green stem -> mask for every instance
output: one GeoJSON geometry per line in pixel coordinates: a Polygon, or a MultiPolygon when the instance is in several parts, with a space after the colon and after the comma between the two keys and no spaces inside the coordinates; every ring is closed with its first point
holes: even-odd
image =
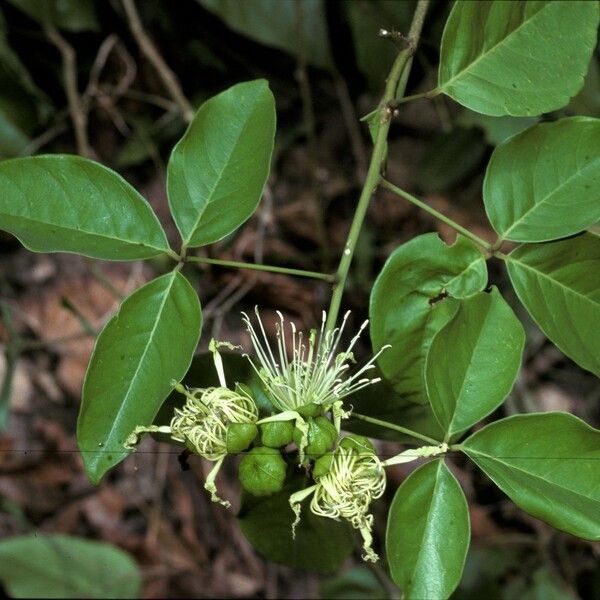
{"type": "Polygon", "coordinates": [[[380,181],[382,187],[407,200],[454,229],[491,253],[493,252],[493,245],[481,238],[444,215],[416,197],[386,180],[382,178],[380,181]]]}
{"type": "Polygon", "coordinates": [[[178,262],[181,260],[181,256],[176,252],[170,248],[166,251],[166,255],[178,262]]]}
{"type": "Polygon", "coordinates": [[[415,100],[426,98],[432,98],[432,91],[427,91],[429,92],[424,92],[406,96],[398,99],[396,103],[397,105],[409,102],[415,100]]]}
{"type": "Polygon", "coordinates": [[[331,283],[335,280],[335,276],[321,272],[309,271],[270,265],[249,263],[234,261],[189,256],[185,258],[185,262],[191,262],[203,264],[208,264],[231,268],[245,269],[270,272],[323,280],[331,283]]]}
{"type": "Polygon", "coordinates": [[[398,425],[354,412],[352,412],[351,417],[385,428],[403,433],[416,439],[419,439],[432,445],[440,445],[440,441],[398,425]]]}
{"type": "Polygon", "coordinates": [[[326,324],[327,331],[334,330],[337,319],[346,282],[353,256],[370,200],[379,182],[381,166],[385,157],[387,137],[393,112],[393,108],[396,98],[403,96],[406,84],[407,77],[401,78],[406,69],[410,69],[412,59],[422,28],[429,0],[419,0],[413,18],[409,34],[411,45],[399,53],[393,65],[387,81],[385,91],[375,118],[379,118],[380,122],[366,178],[358,202],[342,256],[338,267],[326,324]]]}

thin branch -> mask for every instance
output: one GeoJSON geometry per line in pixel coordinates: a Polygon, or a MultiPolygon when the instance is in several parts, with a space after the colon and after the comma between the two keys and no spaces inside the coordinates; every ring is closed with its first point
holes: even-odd
{"type": "Polygon", "coordinates": [[[289,268],[270,265],[249,263],[193,256],[189,256],[185,258],[185,262],[191,262],[221,266],[231,268],[255,270],[289,275],[317,279],[330,282],[333,282],[334,276],[326,273],[289,268]]]}
{"type": "Polygon", "coordinates": [[[122,0],[131,31],[142,52],[148,59],[155,69],[167,90],[180,109],[184,120],[188,123],[192,121],[194,114],[194,110],[191,104],[184,94],[180,84],[178,78],[165,61],[154,43],[145,30],[140,19],[134,0],[122,0]]]}
{"type": "Polygon", "coordinates": [[[380,171],[386,151],[387,137],[394,108],[399,96],[403,96],[413,55],[417,45],[424,22],[429,0],[419,0],[416,7],[409,33],[411,45],[399,53],[393,65],[387,80],[385,91],[383,97],[374,117],[379,119],[379,126],[366,178],[358,202],[342,256],[339,263],[336,280],[328,313],[326,327],[328,331],[332,331],[335,327],[347,278],[354,253],[370,200],[380,180],[380,171]]]}
{"type": "MultiPolygon", "coordinates": [[[[352,411],[351,417],[357,419],[385,428],[399,432],[432,445],[439,445],[440,441],[407,428],[389,422],[358,413],[352,411]]],[[[456,448],[452,447],[449,449],[453,450],[456,448]]]]}
{"type": "Polygon", "coordinates": [[[382,187],[407,200],[417,206],[437,219],[443,222],[474,242],[492,254],[494,249],[492,244],[484,240],[427,204],[404,190],[396,186],[390,182],[382,178],[380,181],[382,187]]]}
{"type": "Polygon", "coordinates": [[[88,120],[88,116],[78,90],[77,75],[77,67],[76,54],[74,49],[62,36],[54,26],[47,24],[45,27],[45,32],[48,39],[60,52],[62,59],[63,83],[69,107],[70,114],[74,129],[78,153],[83,156],[91,158],[95,157],[95,153],[90,145],[87,128],[88,120]]]}

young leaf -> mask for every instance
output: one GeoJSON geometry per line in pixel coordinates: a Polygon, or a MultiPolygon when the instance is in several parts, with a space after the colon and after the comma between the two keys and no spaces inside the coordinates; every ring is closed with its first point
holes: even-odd
{"type": "Polygon", "coordinates": [[[489,2],[475,2],[460,0],[455,3],[447,22],[442,39],[438,89],[470,109],[490,115],[534,116],[563,107],[582,87],[590,58],[595,47],[599,15],[598,3],[584,0],[507,2],[496,0],[489,2]]]}
{"type": "Polygon", "coordinates": [[[600,119],[573,117],[550,123],[539,124],[512,138],[495,150],[489,163],[484,183],[484,200],[487,214],[494,228],[501,237],[514,241],[539,242],[561,238],[580,232],[600,220],[600,119]]]}
{"type": "Polygon", "coordinates": [[[522,325],[494,286],[491,293],[482,292],[461,302],[458,311],[451,321],[434,336],[427,356],[425,376],[428,394],[434,414],[446,432],[446,439],[469,428],[490,413],[502,403],[512,388],[520,366],[525,339],[525,334],[522,325]]]}
{"type": "Polygon", "coordinates": [[[598,483],[598,467],[600,459],[600,431],[593,428],[571,414],[554,412],[513,416],[490,424],[467,439],[462,445],[462,450],[523,510],[561,530],[589,540],[600,540],[600,487],[598,483]]]}
{"type": "Polygon", "coordinates": [[[97,484],[107,470],[121,461],[129,452],[123,448],[124,441],[137,425],[150,425],[164,400],[172,389],[172,380],[180,380],[188,369],[198,340],[201,326],[201,314],[197,295],[186,279],[179,272],[171,272],[152,281],[137,290],[123,302],[118,312],[107,324],[98,337],[85,379],[77,431],[78,442],[88,475],[97,484]]]}
{"type": "Polygon", "coordinates": [[[118,548],[108,544],[65,535],[43,535],[38,533],[0,540],[0,581],[12,598],[138,598],[141,586],[141,574],[135,562],[130,555],[118,548]]]}
{"type": "Polygon", "coordinates": [[[387,260],[372,289],[370,301],[371,337],[374,351],[378,351],[384,344],[391,344],[391,348],[383,352],[378,362],[382,372],[397,392],[416,402],[423,403],[427,401],[423,379],[424,361],[429,344],[433,336],[451,317],[456,308],[445,297],[466,298],[483,289],[488,279],[484,255],[465,237],[459,236],[454,245],[448,246],[434,233],[419,236],[397,248],[387,260]]]}
{"type": "Polygon", "coordinates": [[[249,218],[256,208],[269,172],[276,122],[274,98],[265,80],[256,80],[235,85],[207,101],[200,107],[188,129],[173,150],[168,164],[167,185],[170,208],[185,245],[192,247],[205,245],[219,240],[233,231],[249,218]]]}
{"type": "Polygon", "coordinates": [[[397,490],[389,511],[386,538],[387,556],[392,578],[402,590],[406,599],[447,598],[460,582],[469,544],[470,529],[467,503],[459,484],[440,458],[427,463],[412,473],[397,490]]]}
{"type": "Polygon", "coordinates": [[[520,246],[507,257],[507,265],[510,278],[519,298],[545,335],[567,355],[582,367],[600,376],[600,238],[592,233],[586,233],[574,238],[545,244],[520,246]]]}
{"type": "Polygon", "coordinates": [[[118,174],[95,162],[81,157],[64,155],[48,155],[0,161],[0,227],[16,236],[28,249],[39,252],[64,251],[109,260],[130,260],[147,258],[167,252],[169,248],[165,233],[148,203],[118,174]]]}
{"type": "Polygon", "coordinates": [[[302,508],[302,520],[296,528],[296,535],[293,539],[291,526],[294,520],[294,514],[290,507],[289,496],[303,487],[305,479],[296,475],[282,491],[267,497],[258,498],[248,495],[244,496],[238,519],[243,534],[254,548],[269,560],[296,569],[304,569],[324,573],[330,573],[340,568],[353,549],[353,538],[351,530],[346,522],[338,521],[314,515],[308,507],[309,500],[304,502],[302,508]]]}

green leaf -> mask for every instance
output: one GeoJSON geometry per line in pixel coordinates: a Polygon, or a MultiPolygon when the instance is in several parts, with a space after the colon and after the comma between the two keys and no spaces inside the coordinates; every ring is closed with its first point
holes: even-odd
{"type": "Polygon", "coordinates": [[[374,574],[367,567],[354,567],[354,568],[344,571],[338,576],[323,582],[319,588],[319,597],[323,599],[332,600],[387,600],[389,596],[388,592],[374,574]]]}
{"type": "Polygon", "coordinates": [[[573,117],[550,123],[542,123],[530,128],[496,148],[488,165],[483,190],[486,212],[496,232],[504,239],[526,242],[541,242],[566,237],[583,230],[600,220],[600,119],[573,117]]]}
{"type": "Polygon", "coordinates": [[[47,23],[68,31],[76,32],[92,30],[96,32],[99,28],[95,12],[93,0],[9,0],[9,2],[43,25],[47,23]]]}
{"type": "Polygon", "coordinates": [[[233,231],[249,218],[256,208],[269,172],[276,122],[274,98],[265,80],[256,80],[236,85],[205,102],[199,109],[185,134],[173,150],[168,166],[167,188],[171,210],[185,244],[191,247],[205,245],[219,240],[233,231]]]}
{"type": "Polygon", "coordinates": [[[378,362],[383,374],[391,383],[396,391],[414,402],[423,403],[427,401],[423,376],[425,356],[433,335],[450,319],[457,306],[450,306],[446,295],[455,298],[466,298],[483,289],[487,280],[485,259],[479,250],[465,238],[459,235],[454,245],[448,246],[434,233],[419,236],[397,248],[387,260],[372,289],[370,301],[371,336],[374,352],[386,344],[393,346],[382,354],[378,362]]]}
{"type": "Polygon", "coordinates": [[[0,161],[0,210],[1,228],[13,234],[30,250],[41,252],[61,251],[78,253],[95,258],[111,260],[129,260],[147,258],[167,252],[169,248],[165,233],[148,203],[119,175],[98,163],[77,156],[48,155],[0,161]]]}
{"type": "Polygon", "coordinates": [[[291,526],[294,520],[294,515],[289,504],[290,495],[303,487],[304,478],[297,476],[280,492],[265,498],[257,498],[245,493],[243,497],[242,507],[238,516],[241,530],[252,546],[269,560],[296,569],[304,569],[321,573],[331,573],[339,568],[353,549],[353,537],[348,523],[314,515],[308,507],[308,501],[303,502],[301,523],[296,527],[296,535],[293,539],[291,526]]]}
{"type": "Polygon", "coordinates": [[[486,598],[498,600],[506,598],[503,593],[509,573],[513,575],[523,563],[524,555],[524,549],[500,545],[489,547],[472,544],[469,549],[461,581],[458,588],[451,598],[455,600],[481,600],[486,598]]]}
{"type": "Polygon", "coordinates": [[[520,246],[506,258],[510,278],[519,298],[537,324],[549,339],[560,348],[562,352],[586,369],[600,377],[600,238],[592,233],[586,233],[574,238],[545,244],[520,246]]]}
{"type": "Polygon", "coordinates": [[[600,459],[600,432],[571,414],[555,412],[512,416],[490,424],[467,439],[461,446],[462,450],[523,510],[559,529],[589,540],[600,540],[600,487],[598,483],[598,467],[600,459]]]}
{"type": "Polygon", "coordinates": [[[300,4],[294,0],[196,0],[205,8],[218,16],[232,29],[262,44],[282,50],[296,57],[302,49],[309,63],[322,68],[331,68],[332,60],[330,55],[325,8],[323,0],[304,0],[300,4]]]}
{"type": "Polygon", "coordinates": [[[533,116],[561,108],[581,89],[596,41],[599,14],[598,3],[584,0],[508,2],[499,1],[477,2],[459,0],[455,4],[448,19],[442,39],[438,89],[470,109],[489,115],[533,116]]]}
{"type": "Polygon", "coordinates": [[[463,432],[496,409],[508,395],[518,374],[525,342],[525,334],[522,326],[510,307],[494,286],[490,294],[483,292],[461,302],[458,311],[449,323],[435,335],[427,355],[425,376],[428,394],[434,414],[446,432],[446,442],[454,435],[463,432]]]}
{"type": "Polygon", "coordinates": [[[540,567],[530,575],[530,582],[522,578],[512,578],[504,587],[502,598],[504,600],[511,600],[515,598],[519,598],[519,600],[576,600],[581,597],[570,590],[567,585],[557,577],[556,573],[547,567],[540,567]]]}
{"type": "Polygon", "coordinates": [[[11,597],[18,598],[138,598],[141,590],[141,574],[135,562],[129,554],[118,548],[108,544],[65,535],[45,535],[36,533],[7,539],[0,541],[0,581],[11,597]]]}
{"type": "Polygon", "coordinates": [[[31,135],[39,124],[44,122],[51,109],[48,99],[32,80],[30,75],[17,54],[13,51],[8,42],[8,28],[3,15],[0,11],[0,157],[9,158],[21,155],[26,151],[31,141],[31,135]]]}
{"type": "Polygon", "coordinates": [[[118,312],[107,324],[98,337],[85,379],[77,431],[78,444],[83,456],[87,473],[93,482],[98,483],[107,470],[121,461],[128,453],[122,444],[137,425],[150,425],[163,402],[172,389],[172,380],[180,381],[190,365],[199,337],[201,325],[201,313],[197,295],[187,280],[179,272],[171,272],[148,283],[124,300],[118,312]]]}
{"type": "Polygon", "coordinates": [[[484,133],[486,141],[489,145],[496,146],[533,125],[539,120],[535,117],[520,117],[504,116],[496,117],[485,115],[466,109],[465,108],[456,121],[464,127],[476,127],[482,130],[484,133]]]}
{"type": "Polygon", "coordinates": [[[447,598],[457,586],[461,578],[469,544],[470,530],[467,502],[461,487],[440,458],[427,463],[416,470],[399,487],[391,504],[388,520],[386,539],[387,555],[392,578],[402,590],[406,599],[447,598]]]}

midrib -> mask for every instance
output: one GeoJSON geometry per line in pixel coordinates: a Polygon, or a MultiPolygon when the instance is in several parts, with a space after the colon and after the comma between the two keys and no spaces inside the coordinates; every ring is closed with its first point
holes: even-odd
{"type": "Polygon", "coordinates": [[[474,68],[479,62],[488,57],[495,51],[505,43],[524,26],[530,23],[540,14],[550,6],[549,2],[536,13],[524,21],[517,27],[493,46],[483,53],[474,61],[465,68],[453,76],[453,77],[442,84],[439,89],[443,90],[453,83],[457,79],[463,76],[474,68]]]}

